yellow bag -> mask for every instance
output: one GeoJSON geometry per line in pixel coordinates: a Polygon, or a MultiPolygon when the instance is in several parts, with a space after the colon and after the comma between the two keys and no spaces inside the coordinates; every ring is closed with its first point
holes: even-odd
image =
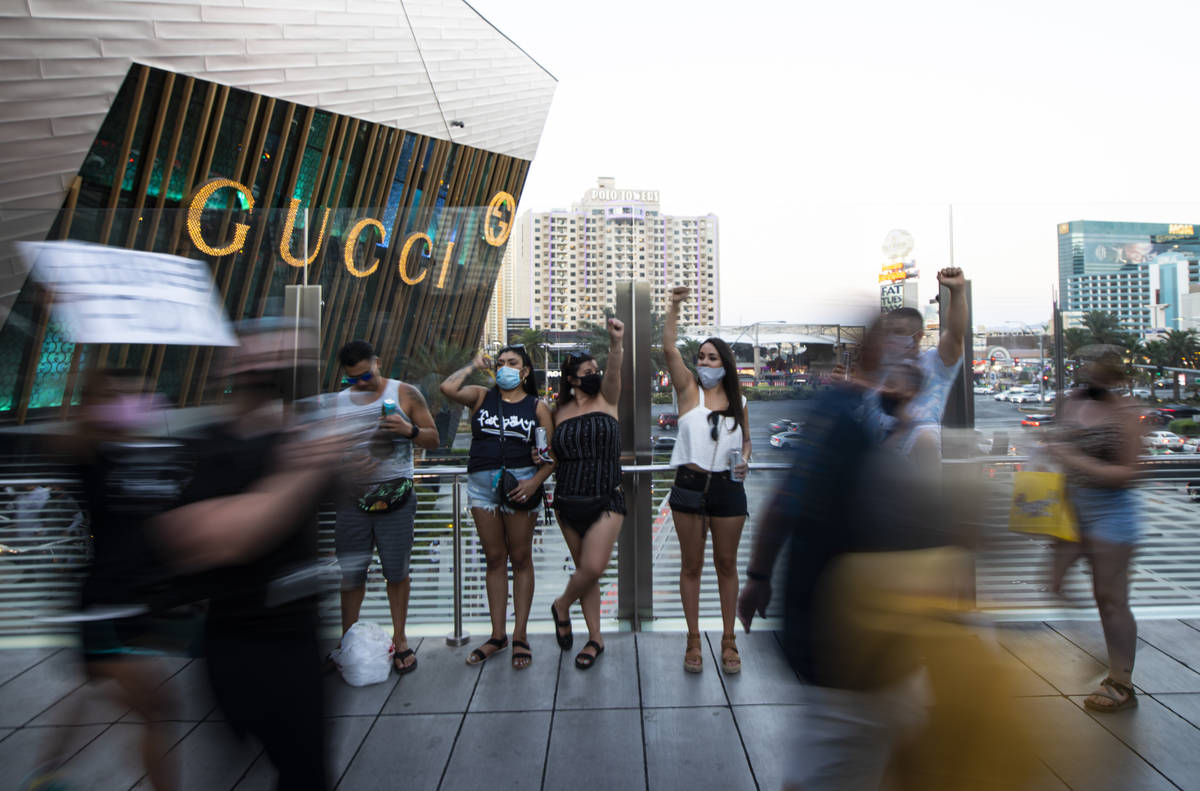
{"type": "Polygon", "coordinates": [[[1065,475],[1055,472],[1019,471],[1014,474],[1012,503],[1009,518],[1009,529],[1015,532],[1044,535],[1067,541],[1079,541],[1079,535],[1073,511],[1066,496],[1065,475]]]}

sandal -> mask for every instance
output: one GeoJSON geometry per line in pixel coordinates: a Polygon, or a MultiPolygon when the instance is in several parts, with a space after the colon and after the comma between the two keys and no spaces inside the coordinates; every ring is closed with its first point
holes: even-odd
{"type": "Polygon", "coordinates": [[[397,653],[393,657],[393,663],[399,675],[403,675],[413,672],[417,667],[417,661],[414,650],[410,648],[397,653]],[[411,664],[404,664],[404,660],[409,657],[413,657],[411,664]]]}
{"type": "Polygon", "coordinates": [[[514,639],[512,642],[513,649],[512,656],[512,666],[514,670],[519,670],[524,669],[530,665],[533,657],[529,644],[524,641],[514,639]],[[518,649],[524,649],[519,652],[518,649]]]}
{"type": "Polygon", "coordinates": [[[501,638],[490,638],[479,648],[474,649],[466,659],[466,664],[471,665],[475,665],[480,664],[488,659],[496,653],[508,647],[508,638],[505,636],[501,638]],[[489,652],[484,652],[482,648],[489,645],[495,648],[489,652]]]}
{"type": "Polygon", "coordinates": [[[1099,688],[1084,700],[1085,707],[1092,711],[1110,713],[1138,706],[1135,691],[1131,686],[1118,682],[1109,677],[1102,681],[1099,688]],[[1111,703],[1101,703],[1093,702],[1093,698],[1111,701],[1111,703]]]}
{"type": "Polygon", "coordinates": [[[555,624],[556,640],[561,650],[569,650],[573,645],[573,634],[569,617],[565,619],[560,619],[554,606],[553,602],[550,603],[550,610],[555,624]],[[561,629],[566,629],[565,634],[558,631],[561,629]]]}
{"type": "Polygon", "coordinates": [[[701,673],[703,669],[702,651],[700,644],[700,635],[697,633],[688,633],[684,660],[683,665],[685,671],[691,673],[701,673]]]}
{"type": "Polygon", "coordinates": [[[589,640],[585,645],[583,650],[575,657],[575,666],[581,670],[587,670],[594,664],[599,655],[603,653],[604,647],[593,640],[589,640]],[[596,649],[594,654],[584,653],[590,646],[596,649]]]}
{"type": "Polygon", "coordinates": [[[739,673],[741,669],[741,660],[736,645],[736,637],[733,635],[727,635],[722,637],[721,643],[722,655],[721,663],[723,672],[730,675],[739,673]]]}

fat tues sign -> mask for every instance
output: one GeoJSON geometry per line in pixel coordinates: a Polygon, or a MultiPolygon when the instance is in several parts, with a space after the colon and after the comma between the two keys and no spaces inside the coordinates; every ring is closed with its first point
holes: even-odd
{"type": "Polygon", "coordinates": [[[885,284],[880,286],[880,300],[881,314],[903,307],[915,307],[917,302],[916,281],[911,280],[885,284]]]}
{"type": "MultiPolygon", "coordinates": [[[[254,207],[254,198],[249,187],[230,179],[217,178],[204,183],[195,191],[189,205],[186,225],[190,239],[197,249],[208,255],[217,257],[237,253],[244,248],[250,227],[247,223],[235,223],[227,239],[205,239],[202,218],[207,202],[221,191],[233,190],[240,194],[245,209],[250,212],[254,207]]],[[[371,227],[378,236],[378,244],[387,244],[387,230],[380,220],[365,216],[353,222],[345,233],[342,254],[343,263],[351,275],[362,279],[371,275],[379,268],[379,259],[357,262],[355,254],[366,229],[371,227]]],[[[501,190],[495,194],[484,209],[482,228],[483,239],[489,246],[502,247],[510,234],[516,206],[515,197],[501,190]]],[[[326,237],[331,209],[325,208],[321,214],[318,236],[307,257],[293,254],[292,244],[300,203],[299,199],[292,199],[278,245],[280,257],[291,266],[304,267],[314,262],[320,253],[326,237]]],[[[418,260],[432,259],[437,242],[427,233],[415,232],[404,239],[397,265],[400,277],[407,285],[414,286],[426,280],[431,270],[418,263],[410,269],[410,256],[415,248],[419,253],[418,260]]],[[[447,241],[436,283],[436,288],[443,288],[455,241],[447,241]]]]}

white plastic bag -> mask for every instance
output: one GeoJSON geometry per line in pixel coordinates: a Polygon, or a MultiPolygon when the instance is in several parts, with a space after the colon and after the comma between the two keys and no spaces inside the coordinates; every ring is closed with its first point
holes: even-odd
{"type": "Polygon", "coordinates": [[[365,686],[386,681],[391,673],[393,648],[391,639],[383,628],[373,623],[358,621],[342,637],[341,647],[332,652],[332,657],[346,683],[352,686],[365,686]]]}

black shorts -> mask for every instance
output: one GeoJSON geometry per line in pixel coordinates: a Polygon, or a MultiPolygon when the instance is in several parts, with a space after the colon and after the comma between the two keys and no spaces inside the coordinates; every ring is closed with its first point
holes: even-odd
{"type": "Polygon", "coordinates": [[[736,517],[748,515],[747,499],[743,482],[731,480],[729,471],[708,473],[681,466],[677,470],[669,502],[673,511],[683,513],[700,514],[715,517],[736,517]],[[677,495],[677,490],[686,490],[693,493],[704,492],[706,481],[708,479],[708,489],[703,498],[703,506],[696,508],[685,501],[697,499],[695,495],[677,495]]]}

